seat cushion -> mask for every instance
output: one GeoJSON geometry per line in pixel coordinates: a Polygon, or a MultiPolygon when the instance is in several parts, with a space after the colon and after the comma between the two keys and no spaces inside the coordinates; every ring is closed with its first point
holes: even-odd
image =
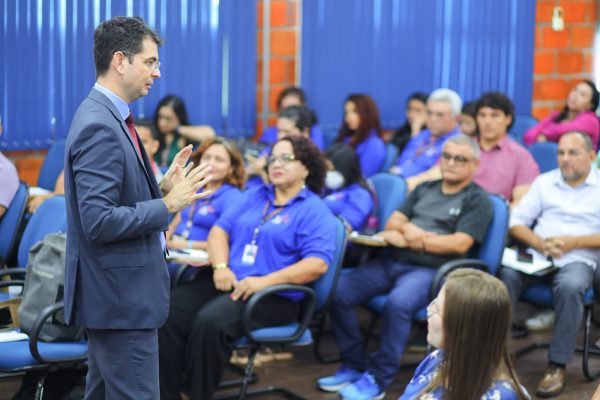
{"type": "MultiPolygon", "coordinates": [[[[291,337],[297,330],[300,324],[295,322],[284,326],[269,327],[257,329],[252,331],[252,334],[257,340],[266,339],[291,337]]],[[[309,345],[313,342],[312,335],[309,329],[306,329],[298,339],[290,344],[300,346],[309,345]]],[[[245,336],[233,341],[232,344],[234,348],[238,348],[247,347],[250,343],[249,339],[245,336]]],[[[283,340],[282,343],[290,343],[290,341],[283,340]]]]}
{"type": "MultiPolygon", "coordinates": [[[[0,370],[11,370],[40,364],[30,353],[28,339],[21,341],[0,343],[0,370]]],[[[87,344],[84,340],[79,342],[43,343],[39,341],[38,346],[41,356],[53,359],[58,358],[63,358],[82,357],[86,355],[87,351],[87,344]]]]}

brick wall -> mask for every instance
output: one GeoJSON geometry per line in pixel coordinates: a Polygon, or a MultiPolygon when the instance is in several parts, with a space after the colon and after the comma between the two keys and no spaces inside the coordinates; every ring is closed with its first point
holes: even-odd
{"type": "Polygon", "coordinates": [[[597,0],[537,0],[534,65],[534,79],[532,113],[535,117],[540,118],[546,117],[551,111],[561,109],[564,105],[569,91],[580,80],[593,77],[594,40],[598,19],[597,0]],[[551,24],[554,6],[563,6],[565,23],[563,31],[554,32],[551,24]]]}
{"type": "Polygon", "coordinates": [[[257,39],[257,106],[257,121],[256,125],[257,137],[263,130],[262,122],[263,112],[268,109],[268,125],[274,124],[276,117],[276,100],[281,90],[296,83],[297,40],[300,33],[299,20],[299,9],[302,0],[271,0],[269,21],[265,21],[263,10],[264,5],[263,0],[258,0],[257,5],[258,24],[257,39]],[[269,63],[268,96],[268,104],[263,104],[263,90],[262,69],[266,54],[270,57],[269,63]],[[263,49],[263,30],[265,26],[269,26],[270,32],[269,38],[270,44],[268,49],[263,49]]]}

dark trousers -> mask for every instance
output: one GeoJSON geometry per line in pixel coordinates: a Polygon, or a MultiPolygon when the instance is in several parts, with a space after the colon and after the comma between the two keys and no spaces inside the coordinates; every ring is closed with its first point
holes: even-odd
{"type": "MultiPolygon", "coordinates": [[[[221,381],[225,365],[230,359],[232,350],[229,341],[243,336],[241,320],[246,303],[232,300],[229,293],[218,291],[214,286],[212,274],[202,273],[197,281],[178,287],[172,291],[169,316],[165,325],[159,329],[160,388],[162,400],[179,400],[182,392],[190,395],[193,400],[210,399],[221,381]]],[[[283,325],[295,321],[300,308],[299,304],[281,296],[272,296],[260,303],[255,314],[256,327],[263,326],[283,325]]]]}
{"type": "Polygon", "coordinates": [[[373,374],[378,384],[383,388],[389,385],[398,371],[401,357],[408,339],[414,314],[428,304],[428,295],[435,272],[433,268],[412,265],[390,259],[381,258],[368,263],[341,275],[330,311],[335,339],[340,348],[343,365],[358,370],[367,370],[373,374]],[[354,307],[365,303],[377,294],[389,294],[382,316],[380,348],[366,360],[363,348],[363,341],[357,316],[354,311],[354,307]]]}
{"type": "Polygon", "coordinates": [[[555,326],[549,350],[549,361],[554,363],[565,364],[570,362],[575,351],[577,334],[583,317],[583,298],[586,291],[592,285],[594,269],[585,263],[575,262],[562,267],[558,271],[543,277],[530,276],[506,267],[500,269],[500,278],[507,285],[514,311],[518,299],[523,290],[533,284],[542,282],[551,285],[555,312],[555,326]]]}
{"type": "Polygon", "coordinates": [[[85,395],[85,400],[124,399],[138,400],[159,399],[158,345],[156,329],[140,330],[111,330],[87,329],[88,343],[88,370],[85,395]]]}

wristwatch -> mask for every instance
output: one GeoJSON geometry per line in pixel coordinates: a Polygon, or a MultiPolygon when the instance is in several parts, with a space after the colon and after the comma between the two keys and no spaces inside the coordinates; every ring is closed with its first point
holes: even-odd
{"type": "Polygon", "coordinates": [[[213,265],[213,269],[221,269],[228,268],[228,264],[225,262],[220,262],[222,263],[217,263],[213,265]]]}

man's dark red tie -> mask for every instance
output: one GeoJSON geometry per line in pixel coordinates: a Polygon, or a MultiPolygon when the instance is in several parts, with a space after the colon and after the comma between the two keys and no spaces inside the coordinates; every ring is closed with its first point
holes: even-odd
{"type": "Polygon", "coordinates": [[[127,125],[130,132],[130,134],[139,154],[141,154],[140,146],[138,140],[137,136],[135,132],[135,129],[133,117],[131,111],[129,115],[125,120],[125,121],[127,125]]]}

